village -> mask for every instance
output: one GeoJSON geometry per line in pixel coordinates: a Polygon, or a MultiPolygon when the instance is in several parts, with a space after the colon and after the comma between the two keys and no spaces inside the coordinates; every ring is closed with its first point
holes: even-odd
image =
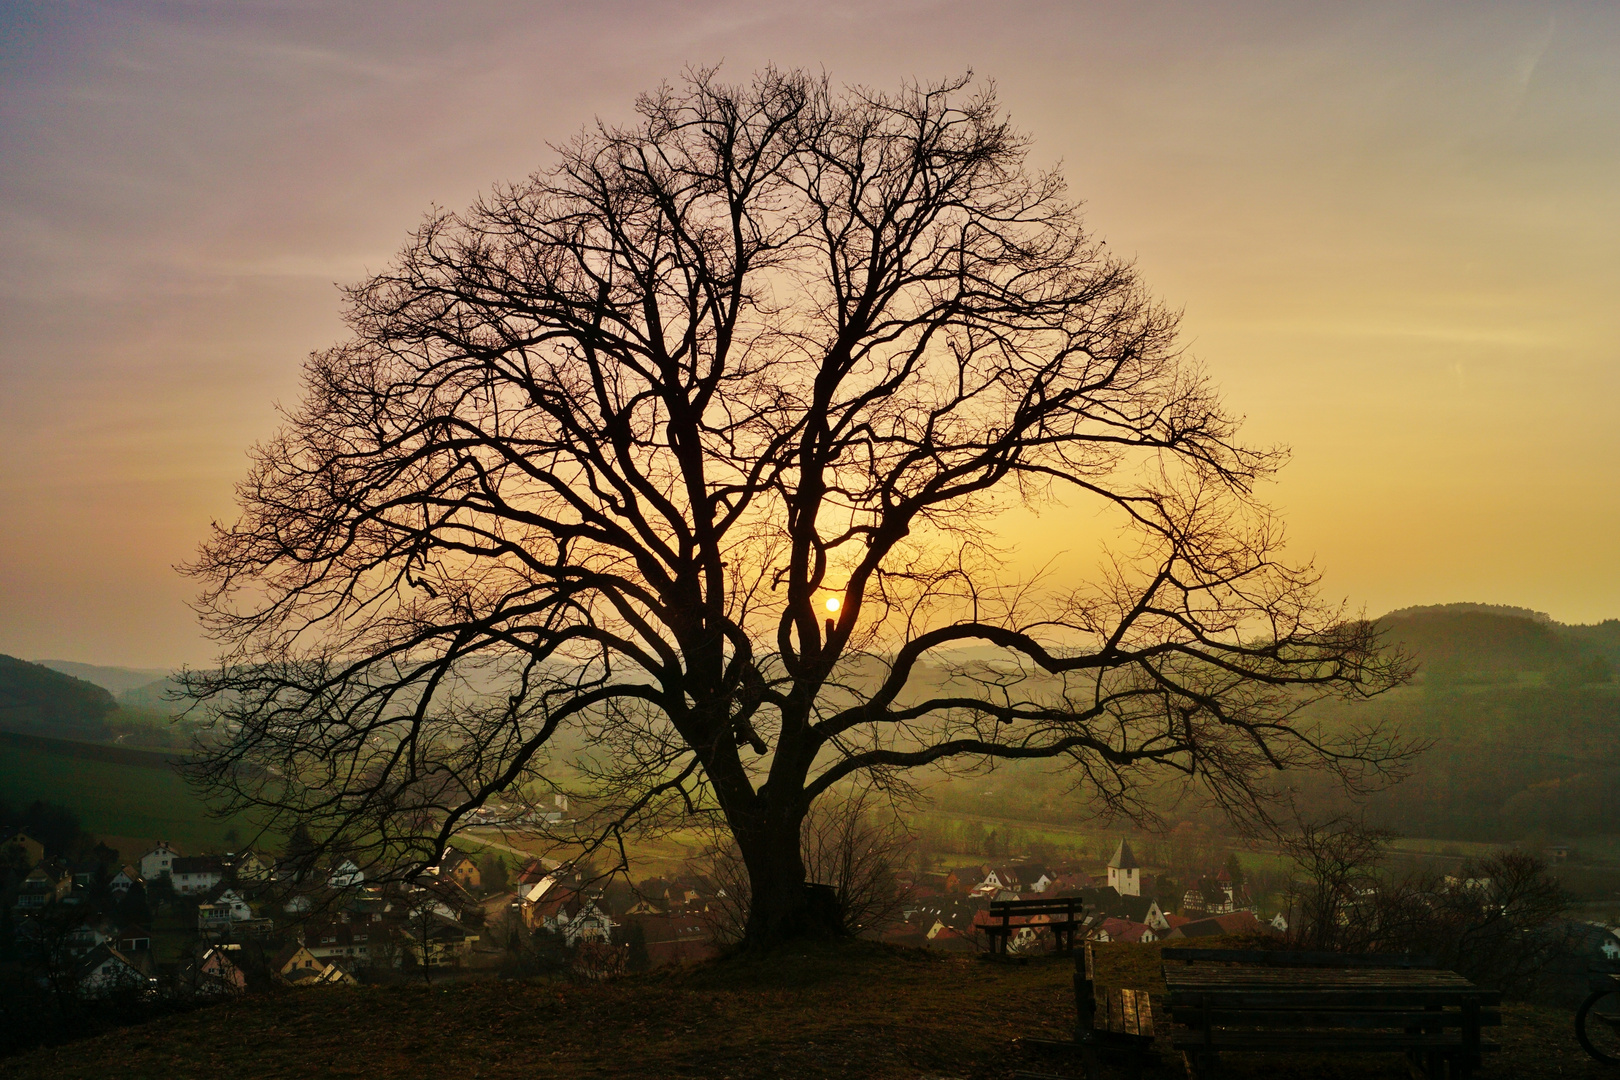
{"type": "MultiPolygon", "coordinates": [[[[446,849],[437,864],[409,877],[367,871],[350,859],[332,860],[315,873],[257,850],[190,853],[164,840],[135,855],[87,838],[76,857],[52,852],[21,830],[5,839],[4,954],[34,973],[42,993],[68,994],[84,1002],[132,996],[211,999],[274,988],[553,975],[592,979],[713,958],[727,939],[723,887],[699,870],[629,883],[537,856],[523,861],[473,842],[446,849]]],[[[1156,878],[1141,867],[1128,839],[1120,839],[1105,867],[1085,867],[1079,860],[970,862],[943,870],[901,870],[896,920],[862,929],[862,935],[895,945],[972,954],[992,949],[997,928],[992,902],[1033,898],[1078,900],[1088,941],[1133,942],[1286,931],[1281,911],[1265,919],[1227,868],[1175,897],[1158,895],[1156,878]]],[[[1050,951],[1054,943],[1047,915],[1018,920],[1001,947],[1012,955],[1050,951]]]]}

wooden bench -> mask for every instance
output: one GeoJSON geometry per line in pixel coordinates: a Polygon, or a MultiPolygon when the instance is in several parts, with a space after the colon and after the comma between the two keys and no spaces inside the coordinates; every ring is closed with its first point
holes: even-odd
{"type": "Polygon", "coordinates": [[[1038,924],[1052,930],[1056,938],[1059,953],[1071,951],[1074,946],[1076,932],[1082,925],[1084,906],[1081,898],[1072,897],[1047,900],[1038,898],[991,901],[989,911],[990,922],[977,924],[991,939],[992,953],[1005,956],[1009,939],[1014,933],[1034,925],[1030,920],[1037,916],[1045,916],[1048,921],[1038,924]]]}
{"type": "Polygon", "coordinates": [[[1415,1071],[1432,1078],[1464,1078],[1477,1066],[1481,1051],[1497,1049],[1479,1038],[1481,1027],[1500,1025],[1499,993],[1480,989],[1462,977],[1409,954],[1344,954],[1255,950],[1165,948],[1162,953],[1167,991],[1163,1014],[1177,1026],[1170,1034],[1170,1045],[1182,1052],[1190,1077],[1213,1076],[1222,1052],[1405,1053],[1415,1071]]]}
{"type": "Polygon", "coordinates": [[[1089,1077],[1097,1076],[1101,1057],[1123,1058],[1133,1076],[1138,1075],[1152,1047],[1155,1032],[1152,1002],[1146,991],[1116,988],[1099,988],[1095,982],[1095,964],[1092,944],[1088,941],[1076,955],[1074,982],[1076,1009],[1075,1037],[1072,1042],[1037,1039],[1022,1040],[1030,1048],[1080,1053],[1089,1077]]]}

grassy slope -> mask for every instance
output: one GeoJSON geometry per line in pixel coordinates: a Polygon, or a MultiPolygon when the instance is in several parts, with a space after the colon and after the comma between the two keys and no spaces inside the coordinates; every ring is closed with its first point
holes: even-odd
{"type": "MultiPolygon", "coordinates": [[[[223,1006],[64,1047],[0,1061],[0,1077],[102,1079],[111,1061],[125,1075],[183,1078],[332,1076],[373,1080],[440,1075],[495,1078],[612,1077],[997,1078],[1020,1068],[1079,1076],[1078,1066],[1031,1055],[1013,1043],[1021,1035],[1061,1036],[1073,1024],[1072,967],[1065,959],[1011,965],[858,945],[773,958],[770,962],[725,961],[694,970],[589,986],[484,982],[440,988],[408,987],[311,990],[223,1006]]],[[[1569,1013],[1515,1006],[1501,1035],[1505,1050],[1491,1059],[1487,1076],[1598,1077],[1604,1075],[1574,1045],[1569,1013]]],[[[1401,1058],[1230,1060],[1232,1076],[1405,1077],[1401,1058]]],[[[1155,990],[1156,950],[1150,946],[1106,946],[1099,962],[1101,980],[1155,990]]],[[[1149,1075],[1180,1076],[1179,1063],[1166,1059],[1149,1075]]]]}
{"type": "MultiPolygon", "coordinates": [[[[127,837],[166,838],[195,851],[219,846],[230,824],[207,817],[207,810],[172,769],[163,765],[161,755],[151,754],[155,767],[94,759],[74,754],[75,744],[50,745],[55,740],[7,739],[0,735],[0,789],[13,804],[25,804],[36,799],[60,803],[74,809],[88,833],[127,837]]],[[[86,747],[91,753],[105,748],[86,747]]]]}

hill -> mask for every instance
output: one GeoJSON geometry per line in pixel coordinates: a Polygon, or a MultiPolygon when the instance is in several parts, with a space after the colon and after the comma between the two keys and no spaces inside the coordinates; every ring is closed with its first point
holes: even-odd
{"type": "Polygon", "coordinates": [[[1403,646],[1420,660],[1419,681],[1518,682],[1531,675],[1543,682],[1577,685],[1611,682],[1620,659],[1620,619],[1592,626],[1565,626],[1539,613],[1523,609],[1474,604],[1456,604],[1394,611],[1378,621],[1387,642],[1403,646]]]}
{"type": "Polygon", "coordinates": [[[105,730],[105,720],[118,708],[111,692],[105,688],[43,666],[0,654],[0,727],[10,730],[28,730],[69,737],[95,737],[105,730]]]}
{"type": "Polygon", "coordinates": [[[184,710],[186,702],[179,700],[180,684],[173,679],[165,677],[123,691],[118,694],[117,701],[122,707],[164,715],[177,715],[184,710]]]}
{"type": "Polygon", "coordinates": [[[190,745],[197,726],[192,722],[175,720],[176,704],[165,696],[171,684],[167,679],[144,682],[114,698],[108,687],[10,656],[0,655],[0,730],[53,738],[159,748],[182,748],[190,745]]]}
{"type": "MultiPolygon", "coordinates": [[[[589,985],[500,981],[449,985],[311,989],[204,1009],[62,1047],[0,1059],[0,1079],[101,1080],[109,1071],[170,1080],[320,1076],[389,1080],[444,1075],[530,1080],[641,1077],[879,1080],[1011,1078],[1017,1070],[1075,1075],[1079,1062],[1054,1060],[1018,1043],[1021,1037],[1065,1038],[1074,1023],[1073,964],[1065,957],[1010,963],[855,944],[785,952],[763,961],[725,960],[695,968],[589,985]]],[[[1603,1075],[1575,1044],[1568,1010],[1510,1004],[1492,1037],[1503,1049],[1489,1058],[1493,1076],[1581,1078],[1603,1075]]],[[[1314,1076],[1348,1078],[1406,1075],[1400,1056],[1234,1056],[1222,1060],[1223,1072],[1234,1077],[1314,1076]]],[[[1160,991],[1156,946],[1108,945],[1098,952],[1098,982],[1160,991]]],[[[1164,1052],[1158,1074],[1180,1073],[1180,1063],[1164,1052]]]]}
{"type": "Polygon", "coordinates": [[[170,673],[165,669],[137,669],[122,667],[95,665],[66,660],[47,659],[36,661],[38,665],[102,687],[112,694],[117,695],[166,677],[170,673]]]}

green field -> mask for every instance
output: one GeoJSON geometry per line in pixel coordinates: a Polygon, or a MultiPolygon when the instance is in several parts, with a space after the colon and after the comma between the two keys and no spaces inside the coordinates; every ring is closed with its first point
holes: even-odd
{"type": "MultiPolygon", "coordinates": [[[[209,818],[207,809],[159,754],[4,734],[0,734],[0,793],[14,805],[40,800],[62,804],[78,814],[82,827],[92,835],[171,840],[188,850],[219,849],[232,822],[209,818]],[[115,760],[98,760],[90,755],[106,756],[115,760]],[[146,764],[125,763],[146,760],[146,764]]],[[[251,833],[241,827],[244,838],[251,833]]]]}

